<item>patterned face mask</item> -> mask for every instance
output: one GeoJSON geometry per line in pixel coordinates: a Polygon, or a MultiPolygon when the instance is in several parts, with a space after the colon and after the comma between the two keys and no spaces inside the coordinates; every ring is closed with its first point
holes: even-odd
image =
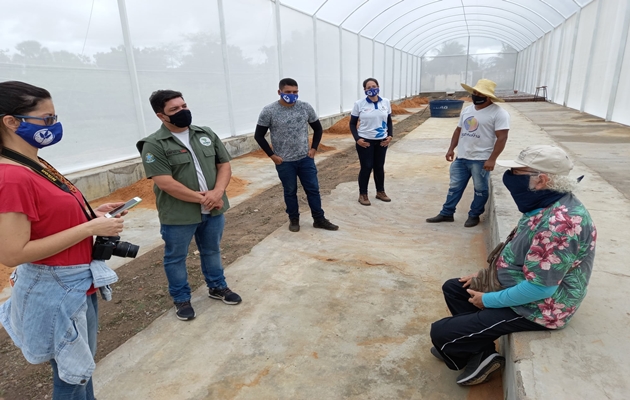
{"type": "Polygon", "coordinates": [[[295,103],[298,99],[298,94],[289,94],[281,93],[280,96],[282,99],[284,101],[289,104],[291,104],[295,103]]]}
{"type": "Polygon", "coordinates": [[[369,97],[373,97],[378,95],[380,91],[378,87],[376,88],[374,88],[365,90],[365,94],[369,97]]]}
{"type": "Polygon", "coordinates": [[[49,126],[43,126],[22,121],[15,133],[30,145],[39,149],[56,144],[62,139],[63,133],[63,129],[61,123],[59,122],[49,126]]]}

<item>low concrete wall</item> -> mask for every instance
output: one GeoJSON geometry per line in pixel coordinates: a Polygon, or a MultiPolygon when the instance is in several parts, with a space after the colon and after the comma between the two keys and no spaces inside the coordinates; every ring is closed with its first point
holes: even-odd
{"type": "MultiPolygon", "coordinates": [[[[116,190],[134,183],[146,177],[140,157],[129,160],[107,165],[100,167],[68,174],[67,178],[75,184],[89,201],[109,195],[116,190]]],[[[232,157],[237,157],[259,149],[253,134],[223,139],[223,143],[232,157]]],[[[350,113],[342,113],[331,116],[320,118],[323,129],[327,129],[344,117],[350,113]]]]}

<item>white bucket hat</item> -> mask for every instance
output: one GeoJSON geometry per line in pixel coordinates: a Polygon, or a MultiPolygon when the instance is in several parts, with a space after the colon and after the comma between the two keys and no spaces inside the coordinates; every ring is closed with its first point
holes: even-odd
{"type": "Polygon", "coordinates": [[[556,146],[550,145],[535,145],[528,147],[520,152],[519,156],[514,160],[497,160],[498,165],[509,168],[519,168],[528,167],[541,172],[559,175],[568,175],[573,168],[573,164],[564,150],[556,146]]]}

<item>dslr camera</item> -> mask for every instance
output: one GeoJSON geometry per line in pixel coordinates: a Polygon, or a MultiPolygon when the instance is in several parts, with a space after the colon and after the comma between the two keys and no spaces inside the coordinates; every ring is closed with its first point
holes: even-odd
{"type": "Polygon", "coordinates": [[[120,236],[97,236],[93,247],[92,258],[96,260],[109,260],[112,255],[125,258],[127,257],[132,258],[136,258],[139,248],[139,247],[128,242],[120,241],[120,236]]]}

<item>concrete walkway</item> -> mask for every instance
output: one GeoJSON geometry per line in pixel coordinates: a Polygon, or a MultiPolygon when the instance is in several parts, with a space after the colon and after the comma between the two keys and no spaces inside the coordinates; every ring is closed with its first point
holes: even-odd
{"type": "MultiPolygon", "coordinates": [[[[372,399],[489,399],[502,397],[499,376],[492,383],[471,389],[458,387],[454,382],[457,372],[451,371],[430,355],[429,328],[432,321],[449,315],[439,289],[444,280],[481,266],[486,254],[484,226],[464,230],[464,217],[458,217],[455,224],[429,225],[423,219],[437,213],[447,191],[448,174],[443,155],[455,123],[455,119],[430,119],[391,148],[388,154],[386,185],[392,203],[374,202],[370,208],[357,203],[357,183],[342,183],[323,202],[327,215],[342,227],[338,232],[317,231],[305,223],[299,233],[290,233],[286,226],[279,229],[226,269],[227,278],[245,300],[240,306],[228,306],[209,298],[203,288],[193,294],[193,303],[198,315],[194,321],[182,322],[176,319],[172,310],[102,360],[95,373],[95,388],[100,399],[203,399],[208,398],[237,399],[372,399]]],[[[468,193],[463,202],[470,203],[472,197],[468,193]]]]}

